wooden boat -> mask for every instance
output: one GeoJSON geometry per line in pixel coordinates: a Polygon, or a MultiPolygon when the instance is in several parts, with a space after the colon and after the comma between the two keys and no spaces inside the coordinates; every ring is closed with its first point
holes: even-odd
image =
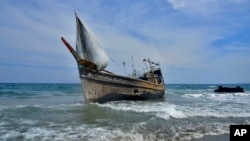
{"type": "Polygon", "coordinates": [[[165,86],[163,76],[160,67],[159,63],[155,63],[147,59],[142,60],[150,65],[150,67],[145,69],[145,72],[141,75],[136,75],[136,73],[130,76],[124,76],[113,73],[106,70],[105,69],[108,63],[108,56],[100,46],[95,38],[88,28],[83,24],[75,12],[76,21],[77,29],[76,52],[71,46],[63,37],[61,38],[63,42],[72,54],[76,60],[78,65],[79,73],[83,90],[83,94],[86,102],[97,102],[102,103],[110,101],[123,100],[137,100],[156,99],[163,98],[165,94],[165,86]]]}

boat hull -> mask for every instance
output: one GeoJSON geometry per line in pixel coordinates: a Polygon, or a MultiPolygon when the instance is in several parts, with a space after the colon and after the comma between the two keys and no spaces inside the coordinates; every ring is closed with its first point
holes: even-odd
{"type": "Polygon", "coordinates": [[[163,80],[160,84],[158,84],[143,80],[124,76],[117,75],[110,73],[100,72],[84,69],[83,68],[80,72],[80,76],[83,90],[84,97],[86,102],[95,102],[104,103],[109,101],[124,100],[137,100],[156,99],[163,98],[165,94],[165,88],[163,80]]]}

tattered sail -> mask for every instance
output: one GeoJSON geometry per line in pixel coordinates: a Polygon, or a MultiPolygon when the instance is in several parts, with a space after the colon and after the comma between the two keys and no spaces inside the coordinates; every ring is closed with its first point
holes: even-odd
{"type": "Polygon", "coordinates": [[[108,56],[105,52],[103,48],[102,48],[93,34],[81,21],[78,17],[79,16],[75,15],[76,17],[77,28],[76,51],[79,55],[81,58],[93,63],[97,66],[96,70],[104,70],[108,64],[109,60],[108,56]]]}

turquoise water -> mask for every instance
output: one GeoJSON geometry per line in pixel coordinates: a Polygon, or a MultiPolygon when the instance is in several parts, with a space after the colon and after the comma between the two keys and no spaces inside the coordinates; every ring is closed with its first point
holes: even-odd
{"type": "MultiPolygon", "coordinates": [[[[75,141],[118,140],[142,140],[169,140],[173,141],[188,140],[202,137],[206,135],[214,135],[229,134],[229,124],[250,124],[250,84],[236,84],[241,86],[245,89],[245,93],[229,93],[217,94],[212,91],[218,87],[214,84],[204,85],[167,85],[167,94],[163,100],[143,101],[122,101],[110,102],[103,104],[85,104],[80,84],[8,84],[2,83],[0,86],[0,140],[16,140],[39,141],[56,140],[60,141],[69,140],[75,141]]],[[[237,86],[232,84],[227,86],[237,86]]]]}

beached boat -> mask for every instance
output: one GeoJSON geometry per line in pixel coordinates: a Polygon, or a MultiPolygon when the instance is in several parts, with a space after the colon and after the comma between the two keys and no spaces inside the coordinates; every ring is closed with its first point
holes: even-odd
{"type": "Polygon", "coordinates": [[[83,94],[86,102],[97,102],[102,103],[110,101],[121,100],[137,100],[156,99],[163,98],[165,94],[165,86],[163,77],[159,63],[155,63],[148,59],[144,59],[143,61],[149,64],[149,68],[144,69],[144,73],[140,75],[134,73],[130,76],[126,76],[120,75],[110,72],[105,69],[108,64],[109,58],[104,49],[100,46],[90,30],[84,25],[75,13],[77,30],[76,47],[76,52],[73,48],[63,37],[60,38],[73,55],[78,65],[79,73],[83,90],[83,94]]]}

